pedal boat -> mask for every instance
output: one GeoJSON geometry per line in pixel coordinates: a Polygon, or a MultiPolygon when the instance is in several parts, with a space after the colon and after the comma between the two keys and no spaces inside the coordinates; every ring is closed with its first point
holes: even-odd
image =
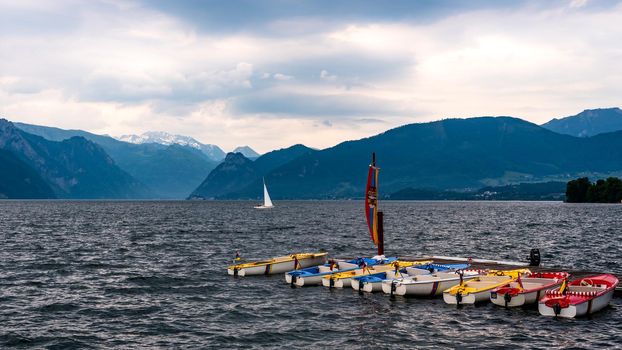
{"type": "Polygon", "coordinates": [[[396,266],[394,265],[394,269],[389,271],[376,274],[360,276],[352,278],[351,282],[351,286],[354,290],[358,290],[360,292],[367,292],[371,293],[378,292],[382,291],[382,282],[389,278],[391,279],[402,276],[407,275],[406,268],[400,269],[398,264],[396,272],[396,266]]]}
{"type": "Polygon", "coordinates": [[[229,275],[236,276],[265,275],[283,273],[291,270],[304,268],[324,264],[327,260],[327,252],[322,252],[320,253],[302,253],[292,254],[284,256],[272,258],[267,260],[230,265],[227,270],[229,275]]]}
{"type": "Polygon", "coordinates": [[[285,279],[286,283],[300,287],[307,286],[321,285],[323,277],[347,271],[351,271],[359,268],[363,265],[363,261],[367,266],[374,266],[380,264],[385,264],[396,260],[398,258],[392,257],[387,258],[381,257],[375,257],[373,258],[360,258],[347,261],[339,260],[333,265],[327,263],[323,265],[314,266],[302,269],[290,271],[285,273],[285,279]]]}
{"type": "Polygon", "coordinates": [[[393,280],[387,280],[383,281],[382,288],[383,292],[387,294],[404,296],[409,295],[421,297],[433,297],[440,296],[445,290],[460,284],[461,278],[460,274],[461,272],[463,282],[479,277],[481,272],[477,270],[464,270],[460,272],[447,270],[446,271],[410,276],[393,280]]]}
{"type": "Polygon", "coordinates": [[[608,274],[605,274],[578,279],[573,281],[568,284],[565,291],[561,291],[561,287],[557,289],[546,292],[546,295],[538,302],[538,308],[541,315],[548,316],[555,316],[567,318],[573,318],[592,314],[606,307],[612,298],[619,281],[615,276],[608,274]]]}
{"type": "Polygon", "coordinates": [[[448,304],[472,304],[486,301],[490,301],[490,291],[496,288],[504,286],[516,280],[521,275],[530,273],[529,269],[518,269],[514,270],[491,270],[485,275],[479,276],[454,286],[443,291],[443,299],[448,304]]]}
{"type": "Polygon", "coordinates": [[[376,275],[390,271],[395,270],[395,266],[398,265],[399,269],[409,267],[415,265],[428,263],[432,261],[422,261],[418,262],[410,261],[402,261],[396,260],[388,264],[369,266],[326,276],[322,280],[322,284],[327,287],[344,288],[351,287],[353,278],[371,275],[376,275]]]}
{"type": "Polygon", "coordinates": [[[447,271],[467,268],[469,264],[435,264],[430,262],[405,268],[397,271],[395,270],[376,275],[357,277],[352,280],[352,288],[356,290],[367,292],[382,292],[385,284],[395,280],[407,278],[411,276],[429,274],[441,271],[447,271]]]}
{"type": "MultiPolygon", "coordinates": [[[[471,265],[465,263],[445,264],[441,264],[430,263],[406,268],[407,276],[413,276],[425,274],[430,274],[438,272],[447,272],[459,270],[464,270],[468,269],[471,265]]],[[[401,277],[406,277],[405,275],[401,277]]]]}
{"type": "Polygon", "coordinates": [[[500,306],[509,307],[517,307],[530,304],[534,304],[538,302],[542,296],[544,296],[546,291],[558,288],[564,280],[568,278],[568,273],[564,272],[534,272],[505,286],[493,289],[490,294],[490,298],[493,303],[500,306]]]}

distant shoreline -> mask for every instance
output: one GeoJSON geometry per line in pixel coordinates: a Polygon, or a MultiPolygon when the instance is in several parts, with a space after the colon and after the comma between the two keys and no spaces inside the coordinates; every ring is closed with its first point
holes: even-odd
{"type": "MultiPolygon", "coordinates": [[[[225,199],[203,200],[169,199],[0,199],[0,202],[260,202],[260,200],[248,199],[225,199]]],[[[433,199],[385,199],[384,202],[555,202],[564,203],[564,201],[558,200],[537,200],[523,199],[501,200],[485,200],[447,199],[443,200],[433,199]]],[[[363,199],[275,199],[274,202],[291,202],[295,201],[300,202],[314,201],[337,202],[348,202],[363,201],[363,199]]],[[[618,204],[616,203],[567,203],[570,204],[618,204]]]]}

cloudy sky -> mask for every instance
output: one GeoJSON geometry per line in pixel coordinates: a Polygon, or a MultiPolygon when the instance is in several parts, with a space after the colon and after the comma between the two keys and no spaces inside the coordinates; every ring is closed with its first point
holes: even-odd
{"type": "Polygon", "coordinates": [[[11,120],[118,135],[160,130],[192,136],[203,142],[219,144],[225,151],[246,143],[261,152],[300,143],[319,148],[378,133],[401,124],[446,118],[488,115],[514,115],[537,123],[577,113],[586,108],[622,106],[622,3],[618,1],[562,0],[542,1],[458,1],[436,0],[351,1],[319,0],[232,1],[0,0],[0,115],[11,120]]]}

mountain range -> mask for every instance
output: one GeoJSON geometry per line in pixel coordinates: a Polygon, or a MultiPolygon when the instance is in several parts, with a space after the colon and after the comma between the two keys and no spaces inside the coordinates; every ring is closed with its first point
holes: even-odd
{"type": "Polygon", "coordinates": [[[302,156],[317,152],[301,144],[278,150],[264,154],[253,161],[246,157],[241,153],[228,153],[225,160],[212,171],[205,180],[190,196],[190,198],[205,198],[209,199],[220,198],[236,198],[241,195],[248,197],[256,197],[257,191],[263,191],[262,180],[269,172],[302,156]]]}
{"type": "MultiPolygon", "coordinates": [[[[360,197],[366,181],[365,175],[372,151],[376,152],[381,170],[380,188],[385,194],[408,188],[471,190],[487,186],[498,186],[525,182],[564,181],[579,175],[619,174],[622,170],[622,131],[602,134],[590,137],[576,137],[553,132],[535,124],[511,117],[480,117],[465,119],[448,119],[434,122],[405,125],[372,137],[342,143],[331,148],[306,153],[260,174],[268,184],[273,199],[296,198],[347,198],[360,197]]],[[[261,194],[261,187],[257,180],[249,186],[250,163],[238,156],[226,158],[223,164],[212,171],[205,182],[193,194],[193,198],[258,198],[261,194]],[[217,187],[220,191],[209,191],[217,187]]]]}
{"type": "Polygon", "coordinates": [[[588,137],[603,133],[622,130],[622,110],[619,108],[608,108],[606,109],[598,109],[586,110],[576,115],[560,119],[553,119],[541,126],[545,128],[558,133],[581,137],[588,137]]]}
{"type": "Polygon", "coordinates": [[[80,130],[66,130],[52,127],[15,123],[16,127],[28,133],[41,136],[46,139],[54,141],[61,141],[78,136],[86,139],[102,147],[118,166],[147,187],[147,192],[144,197],[151,198],[174,199],[185,198],[202,182],[218,162],[207,157],[202,151],[192,147],[175,144],[167,145],[156,143],[150,143],[136,144],[120,141],[109,136],[94,134],[80,130]]]}
{"type": "Polygon", "coordinates": [[[33,184],[31,190],[39,193],[21,193],[13,194],[14,188],[10,188],[2,195],[11,198],[75,198],[79,199],[128,198],[143,198],[148,196],[148,190],[144,185],[119,168],[100,146],[80,136],[75,136],[59,142],[48,140],[42,137],[24,132],[5,119],[0,119],[0,149],[3,150],[5,162],[8,158],[9,164],[3,164],[6,185],[3,178],[3,186],[9,186],[8,179],[23,178],[23,182],[33,184]]]}
{"type": "Polygon", "coordinates": [[[0,120],[0,198],[142,198],[245,199],[261,197],[264,179],[274,199],[304,199],[361,198],[371,153],[376,152],[381,170],[380,192],[385,196],[392,194],[419,196],[426,193],[443,197],[455,193],[504,193],[496,198],[515,198],[523,192],[533,192],[532,198],[537,198],[542,186],[512,187],[516,184],[556,181],[560,183],[579,176],[601,177],[622,174],[622,126],[616,122],[622,113],[616,108],[590,110],[562,119],[554,119],[540,126],[513,117],[481,117],[465,119],[447,119],[434,122],[405,125],[368,138],[344,142],[323,150],[315,150],[300,144],[259,155],[248,146],[240,147],[218,162],[218,146],[201,143],[190,137],[156,132],[121,137],[129,142],[80,130],[67,130],[0,120]]]}

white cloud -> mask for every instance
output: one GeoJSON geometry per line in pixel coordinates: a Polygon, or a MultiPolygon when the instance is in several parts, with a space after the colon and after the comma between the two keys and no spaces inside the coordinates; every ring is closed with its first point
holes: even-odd
{"type": "Polygon", "coordinates": [[[584,7],[587,3],[589,1],[585,0],[572,0],[569,6],[572,8],[579,8],[584,7]]]}
{"type": "Polygon", "coordinates": [[[273,76],[275,80],[286,81],[293,79],[293,76],[291,76],[279,73],[277,73],[273,76]]]}
{"type": "Polygon", "coordinates": [[[330,81],[334,81],[338,78],[336,77],[338,76],[329,74],[327,70],[322,70],[320,73],[320,78],[323,80],[330,81]]]}
{"type": "Polygon", "coordinates": [[[547,6],[524,6],[512,11],[503,8],[464,12],[426,22],[345,20],[325,26],[321,18],[286,18],[270,22],[270,31],[287,31],[289,35],[271,36],[269,32],[204,32],[191,23],[133,2],[102,2],[74,3],[70,1],[35,6],[39,2],[0,3],[0,22],[5,24],[0,35],[0,113],[10,119],[118,135],[158,130],[187,135],[228,148],[248,143],[262,152],[300,142],[316,147],[326,147],[347,139],[364,137],[403,123],[438,119],[446,116],[513,115],[539,122],[579,112],[585,108],[622,105],[622,71],[618,66],[622,59],[622,28],[618,24],[622,6],[594,10],[585,0],[547,6]],[[27,30],[14,23],[16,18],[27,23],[30,15],[36,26],[27,30]]]}

